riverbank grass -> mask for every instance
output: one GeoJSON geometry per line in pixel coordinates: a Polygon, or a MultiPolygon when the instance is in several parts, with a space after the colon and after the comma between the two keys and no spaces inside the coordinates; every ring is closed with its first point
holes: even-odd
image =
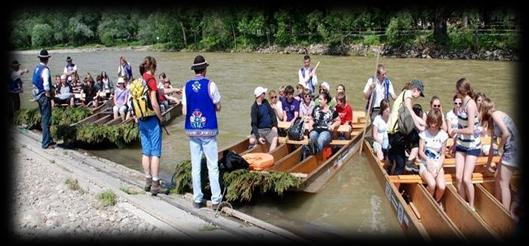
{"type": "Polygon", "coordinates": [[[110,206],[114,206],[117,202],[117,197],[111,190],[107,190],[103,192],[97,194],[97,198],[101,204],[101,205],[105,207],[110,206]]]}
{"type": "Polygon", "coordinates": [[[76,179],[75,179],[70,178],[66,179],[65,183],[68,188],[73,191],[78,191],[82,194],[86,193],[85,192],[80,186],[78,180],[76,179]]]}

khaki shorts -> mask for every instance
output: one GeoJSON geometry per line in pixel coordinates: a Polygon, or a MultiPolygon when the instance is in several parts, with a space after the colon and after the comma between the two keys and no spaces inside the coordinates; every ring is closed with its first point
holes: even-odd
{"type": "MultiPolygon", "coordinates": [[[[267,142],[271,144],[274,138],[279,136],[278,135],[277,128],[264,128],[262,129],[258,129],[258,131],[259,135],[265,138],[267,142]]],[[[252,135],[251,138],[253,138],[256,136],[252,135]]],[[[258,138],[257,141],[258,143],[258,138]]]]}

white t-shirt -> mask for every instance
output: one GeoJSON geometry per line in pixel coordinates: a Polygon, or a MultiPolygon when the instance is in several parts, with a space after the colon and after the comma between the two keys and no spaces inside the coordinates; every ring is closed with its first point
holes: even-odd
{"type": "MultiPolygon", "coordinates": [[[[385,93],[385,87],[383,81],[379,81],[377,77],[377,82],[375,88],[374,97],[372,103],[372,107],[380,107],[380,102],[384,99],[385,93]]],[[[373,82],[373,77],[370,77],[366,83],[363,92],[366,93],[369,91],[370,86],[373,82]]],[[[388,78],[389,86],[388,85],[389,92],[389,96],[390,98],[392,94],[395,94],[393,86],[390,80],[388,78]]]]}
{"type": "Polygon", "coordinates": [[[424,149],[426,156],[430,159],[435,160],[439,159],[441,155],[442,147],[443,143],[448,139],[448,135],[444,130],[440,130],[436,135],[431,135],[431,133],[427,130],[426,130],[419,133],[419,137],[425,141],[425,144],[424,149]]]}
{"type": "Polygon", "coordinates": [[[447,124],[451,124],[450,125],[452,129],[457,129],[458,127],[458,121],[457,114],[456,116],[453,112],[453,110],[451,110],[447,112],[446,116],[447,124]]]}
{"type": "Polygon", "coordinates": [[[387,130],[388,130],[387,122],[384,121],[380,114],[376,116],[373,122],[373,127],[374,125],[377,129],[378,134],[382,134],[383,138],[382,136],[383,141],[382,144],[382,148],[387,149],[389,146],[388,134],[387,130]]]}

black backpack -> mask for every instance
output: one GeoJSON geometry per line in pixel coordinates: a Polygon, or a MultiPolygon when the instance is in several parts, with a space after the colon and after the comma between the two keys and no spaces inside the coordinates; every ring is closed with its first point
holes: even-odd
{"type": "Polygon", "coordinates": [[[288,139],[298,141],[300,141],[304,139],[304,130],[305,132],[304,126],[304,122],[302,118],[298,116],[292,124],[287,130],[287,133],[288,139]]]}
{"type": "Polygon", "coordinates": [[[241,156],[235,152],[231,150],[226,150],[223,152],[223,156],[219,161],[219,168],[220,170],[230,172],[239,169],[248,169],[249,165],[247,161],[241,156]]]}

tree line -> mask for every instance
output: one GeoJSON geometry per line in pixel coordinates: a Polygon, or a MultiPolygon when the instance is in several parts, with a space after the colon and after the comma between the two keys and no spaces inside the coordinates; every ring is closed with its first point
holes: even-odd
{"type": "Polygon", "coordinates": [[[390,46],[404,48],[432,45],[449,49],[502,49],[517,50],[520,33],[519,17],[509,9],[462,10],[439,7],[433,8],[413,8],[396,10],[364,7],[358,8],[338,8],[302,9],[290,8],[262,9],[247,7],[226,7],[205,9],[193,8],[180,8],[158,9],[147,13],[140,9],[100,8],[85,8],[74,9],[21,9],[13,14],[10,38],[11,49],[37,49],[45,47],[74,47],[86,45],[101,44],[106,46],[127,45],[155,45],[168,50],[188,49],[193,50],[220,51],[243,49],[252,49],[274,45],[282,47],[293,45],[327,44],[331,47],[335,46],[355,44],[376,45],[383,43],[390,46]]]}

